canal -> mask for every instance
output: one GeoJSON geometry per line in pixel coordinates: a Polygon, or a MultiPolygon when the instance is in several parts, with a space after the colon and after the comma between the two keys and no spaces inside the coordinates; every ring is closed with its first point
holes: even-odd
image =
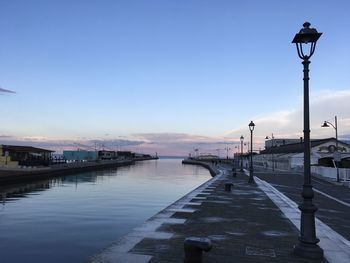
{"type": "Polygon", "coordinates": [[[0,217],[0,262],[46,262],[83,262],[127,233],[161,210],[212,177],[210,173],[202,167],[181,164],[181,159],[160,159],[149,161],[139,162],[135,165],[116,169],[81,173],[14,187],[1,191],[0,217]]]}

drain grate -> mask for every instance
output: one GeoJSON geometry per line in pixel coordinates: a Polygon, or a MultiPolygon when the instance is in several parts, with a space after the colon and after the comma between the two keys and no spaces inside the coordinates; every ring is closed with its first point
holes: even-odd
{"type": "Polygon", "coordinates": [[[256,247],[247,246],[246,249],[246,255],[255,256],[275,257],[276,257],[275,250],[273,249],[258,248],[256,247]]]}

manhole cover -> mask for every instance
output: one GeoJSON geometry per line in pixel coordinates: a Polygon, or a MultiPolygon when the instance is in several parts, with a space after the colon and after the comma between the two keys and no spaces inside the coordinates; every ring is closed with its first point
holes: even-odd
{"type": "Polygon", "coordinates": [[[246,249],[246,255],[257,256],[274,257],[276,257],[275,251],[272,249],[259,248],[255,247],[247,246],[246,249]]]}

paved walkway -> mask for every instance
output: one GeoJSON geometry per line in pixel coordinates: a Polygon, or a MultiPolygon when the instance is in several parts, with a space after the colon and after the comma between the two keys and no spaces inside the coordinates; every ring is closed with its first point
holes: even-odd
{"type": "MultiPolygon", "coordinates": [[[[323,221],[323,222],[350,241],[350,188],[340,185],[335,185],[317,178],[315,178],[312,182],[315,194],[314,198],[314,202],[319,209],[316,213],[316,217],[323,221]]],[[[256,169],[255,175],[273,186],[279,191],[296,203],[299,204],[301,201],[301,195],[303,180],[303,176],[292,172],[287,173],[287,172],[280,173],[280,172],[271,173],[271,171],[267,172],[262,169],[256,169]]]]}
{"type": "MultiPolygon", "coordinates": [[[[185,238],[190,236],[207,237],[211,239],[213,244],[212,250],[203,256],[203,262],[310,262],[296,256],[292,253],[293,247],[298,241],[298,223],[299,212],[294,203],[269,184],[257,178],[257,185],[247,185],[247,175],[239,172],[236,178],[232,177],[231,173],[225,171],[220,174],[158,214],[115,244],[92,259],[92,262],[171,262],[183,262],[183,243],[185,238]],[[224,191],[224,184],[231,181],[234,185],[231,192],[224,191]]],[[[325,253],[327,259],[331,262],[350,262],[350,254],[339,252],[339,245],[342,249],[349,250],[350,246],[348,241],[335,233],[328,227],[323,225],[320,244],[326,247],[325,253]],[[328,242],[333,242],[332,246],[328,242]]],[[[311,262],[327,262],[326,259],[311,262]]],[[[317,227],[321,228],[319,221],[317,227]]]]}

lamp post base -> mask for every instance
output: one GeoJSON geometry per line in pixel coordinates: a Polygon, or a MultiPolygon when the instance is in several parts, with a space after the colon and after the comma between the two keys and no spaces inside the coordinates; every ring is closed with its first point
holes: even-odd
{"type": "Polygon", "coordinates": [[[324,255],[323,254],[323,250],[316,244],[310,244],[299,241],[299,244],[295,245],[294,248],[294,254],[304,258],[313,259],[322,259],[324,255]]]}
{"type": "Polygon", "coordinates": [[[248,183],[251,184],[255,184],[255,181],[253,176],[249,176],[248,183]]]}

